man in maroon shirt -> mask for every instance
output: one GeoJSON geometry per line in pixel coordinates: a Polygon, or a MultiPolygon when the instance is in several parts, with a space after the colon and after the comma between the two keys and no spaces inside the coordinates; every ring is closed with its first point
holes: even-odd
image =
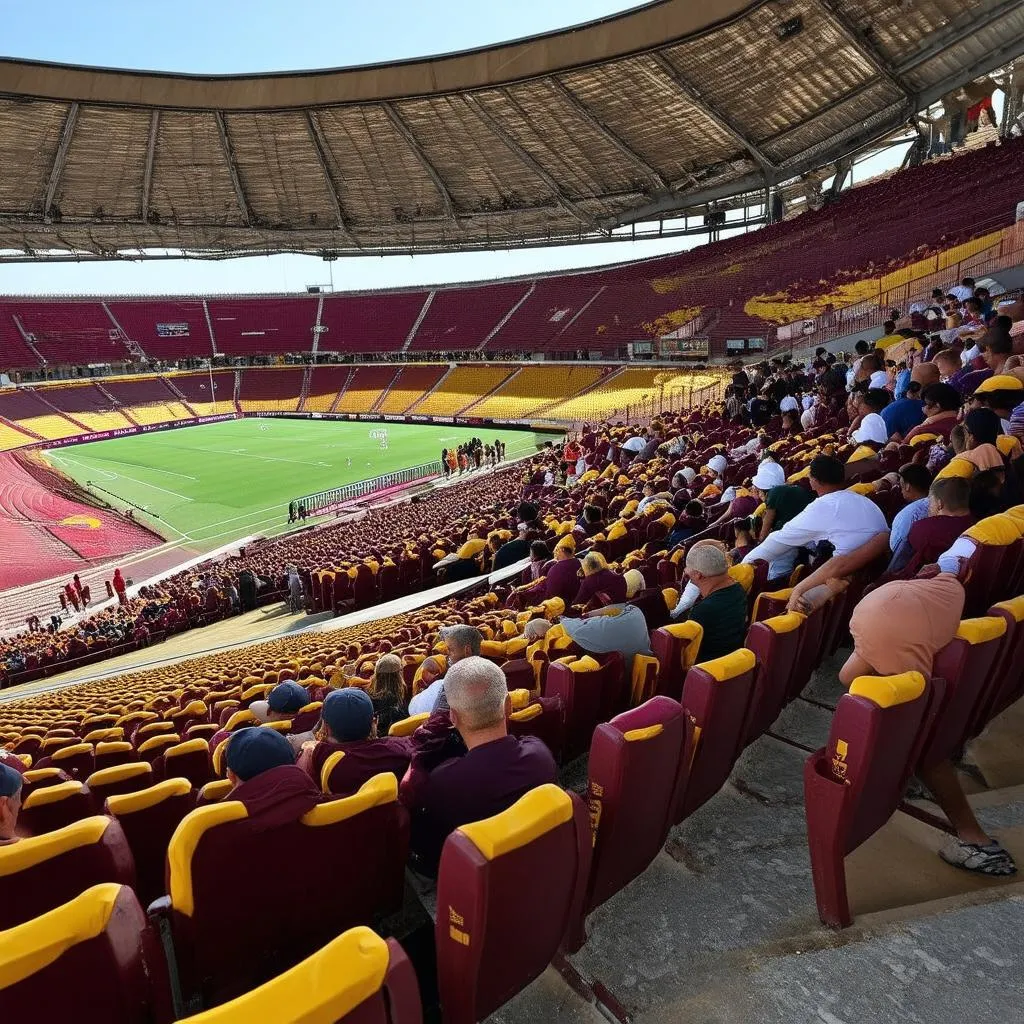
{"type": "Polygon", "coordinates": [[[373,703],[367,693],[354,686],[329,693],[322,707],[322,722],[317,742],[304,747],[299,763],[323,789],[323,782],[328,780],[331,795],[348,795],[355,792],[374,775],[390,772],[400,781],[408,769],[412,751],[411,740],[394,737],[377,737],[373,703]],[[339,752],[343,755],[334,765],[327,780],[322,779],[324,768],[331,756],[339,752]]]}
{"type": "Polygon", "coordinates": [[[933,480],[929,490],[929,515],[913,524],[901,549],[895,556],[901,556],[901,568],[884,576],[885,580],[900,578],[907,579],[914,577],[923,566],[934,563],[974,521],[969,510],[971,486],[969,481],[959,477],[946,477],[933,480]]]}
{"type": "Polygon", "coordinates": [[[507,721],[511,708],[505,676],[499,667],[476,655],[453,664],[444,679],[449,711],[436,713],[412,738],[417,751],[402,786],[401,798],[412,814],[411,865],[422,874],[435,876],[445,838],[461,825],[491,817],[503,811],[532,788],[557,781],[557,766],[547,746],[535,736],[515,737],[508,734],[507,721]],[[462,743],[466,753],[456,753],[462,743]]]}

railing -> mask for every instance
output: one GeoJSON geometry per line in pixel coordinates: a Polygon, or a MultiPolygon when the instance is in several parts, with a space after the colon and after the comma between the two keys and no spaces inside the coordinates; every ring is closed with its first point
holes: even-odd
{"type": "Polygon", "coordinates": [[[890,310],[897,309],[905,314],[913,301],[929,301],[933,288],[946,287],[967,277],[980,277],[998,270],[1024,263],[1024,221],[1013,226],[1003,228],[999,239],[983,249],[955,262],[949,259],[949,251],[938,253],[927,261],[933,266],[927,272],[901,283],[886,283],[899,273],[886,275],[879,279],[877,295],[819,315],[803,322],[815,321],[814,330],[805,333],[799,330],[799,322],[775,330],[779,341],[768,347],[772,354],[813,348],[840,337],[877,327],[890,317],[890,310]],[[787,327],[792,329],[792,336],[787,335],[787,327]]]}
{"type": "Polygon", "coordinates": [[[315,516],[331,514],[352,501],[376,493],[412,483],[435,478],[441,474],[441,466],[439,461],[434,461],[347,484],[340,487],[296,498],[293,502],[298,512],[299,507],[303,507],[307,516],[315,516]]]}

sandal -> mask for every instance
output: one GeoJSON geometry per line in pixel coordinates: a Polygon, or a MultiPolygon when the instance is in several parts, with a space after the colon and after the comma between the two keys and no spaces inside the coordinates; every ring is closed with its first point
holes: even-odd
{"type": "Polygon", "coordinates": [[[1015,874],[1017,870],[1015,863],[1009,852],[994,840],[987,844],[976,844],[954,839],[939,851],[939,856],[947,863],[968,871],[991,876],[1007,876],[1015,874]]]}

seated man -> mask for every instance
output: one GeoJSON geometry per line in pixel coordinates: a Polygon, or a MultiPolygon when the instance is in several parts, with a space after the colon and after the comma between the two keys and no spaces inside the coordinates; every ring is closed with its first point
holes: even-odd
{"type": "MultiPolygon", "coordinates": [[[[475,627],[464,625],[454,625],[441,628],[439,636],[446,645],[449,669],[451,665],[467,657],[479,655],[483,635],[475,627]]],[[[438,678],[409,702],[409,715],[413,716],[426,712],[430,713],[447,709],[444,687],[445,677],[438,678]]]]}
{"type": "MultiPolygon", "coordinates": [[[[261,722],[282,721],[291,721],[310,701],[309,694],[301,684],[291,680],[280,683],[271,690],[266,701],[253,701],[249,709],[261,722]]],[[[296,754],[301,750],[304,744],[315,739],[312,730],[296,734],[290,733],[285,736],[296,754]]]]}
{"type": "Polygon", "coordinates": [[[698,654],[699,661],[709,661],[729,654],[743,646],[747,628],[747,596],[744,590],[728,573],[729,563],[724,551],[717,545],[697,544],[686,554],[685,574],[700,592],[700,599],[689,612],[688,619],[699,623],[704,631],[698,654]]]}
{"type": "Polygon", "coordinates": [[[417,753],[402,785],[401,798],[412,814],[411,865],[422,873],[435,876],[446,836],[461,825],[491,817],[505,810],[528,791],[540,785],[557,781],[557,766],[547,746],[535,736],[515,737],[508,734],[507,720],[511,707],[505,675],[498,666],[477,656],[462,659],[449,669],[445,681],[451,723],[465,745],[466,753],[438,761],[424,750],[417,753]]]}
{"type": "Polygon", "coordinates": [[[0,846],[5,846],[17,842],[18,837],[14,834],[21,805],[22,774],[6,763],[0,763],[0,846]]]}
{"type": "Polygon", "coordinates": [[[256,821],[262,828],[273,828],[294,821],[320,802],[321,793],[308,774],[296,765],[293,751],[285,736],[272,729],[258,727],[242,728],[231,734],[226,742],[227,776],[234,786],[227,799],[240,801],[247,809],[250,820],[256,821]]]}
{"type": "Polygon", "coordinates": [[[894,553],[887,571],[894,571],[900,568],[910,556],[901,551],[914,524],[929,515],[929,490],[932,480],[931,474],[927,468],[919,464],[910,463],[900,468],[898,472],[900,490],[906,504],[894,516],[889,538],[890,550],[894,553]]]}
{"type": "Polygon", "coordinates": [[[533,527],[525,523],[520,523],[517,537],[506,542],[498,548],[494,555],[491,571],[496,571],[518,562],[529,555],[530,549],[530,540],[527,536],[533,527]]]}
{"type": "Polygon", "coordinates": [[[321,725],[315,742],[307,744],[299,758],[299,765],[310,774],[314,782],[319,785],[324,765],[332,754],[340,752],[344,755],[331,773],[331,793],[337,795],[347,795],[356,791],[375,774],[390,772],[400,781],[408,768],[412,752],[410,740],[394,737],[378,737],[372,699],[362,690],[355,686],[331,692],[324,702],[321,725]]]}
{"type": "Polygon", "coordinates": [[[883,387],[871,386],[866,392],[856,397],[857,411],[860,418],[859,425],[850,438],[858,444],[871,443],[883,445],[889,440],[889,430],[881,414],[889,403],[890,395],[883,387]]]}
{"type": "Polygon", "coordinates": [[[626,583],[624,577],[609,568],[603,554],[591,551],[584,555],[581,561],[584,577],[573,601],[574,605],[585,606],[600,593],[606,594],[611,603],[624,603],[626,599],[626,583]]]}
{"type": "MultiPolygon", "coordinates": [[[[890,675],[910,671],[920,672],[927,678],[931,676],[934,657],[956,634],[964,607],[965,591],[956,573],[943,570],[933,577],[894,581],[880,586],[868,594],[856,605],[849,625],[855,649],[839,673],[840,680],[847,688],[859,675],[890,675]]],[[[946,761],[919,774],[956,831],[956,837],[939,851],[943,860],[963,869],[994,877],[1016,874],[1016,866],[1010,854],[982,829],[962,789],[953,761],[946,761]]]]}
{"type": "Polygon", "coordinates": [[[923,566],[933,564],[974,521],[970,511],[971,481],[960,477],[950,476],[934,480],[929,491],[928,515],[914,522],[902,545],[896,550],[889,568],[889,573],[898,573],[900,578],[911,578],[923,566]]]}
{"type": "Polygon", "coordinates": [[[922,423],[925,417],[921,395],[922,385],[916,381],[911,381],[907,386],[905,395],[883,408],[880,414],[886,426],[890,440],[900,441],[915,427],[922,423]]]}

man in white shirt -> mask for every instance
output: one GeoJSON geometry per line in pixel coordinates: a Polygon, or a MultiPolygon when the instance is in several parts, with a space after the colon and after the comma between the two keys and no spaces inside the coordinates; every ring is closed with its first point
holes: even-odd
{"type": "MultiPolygon", "coordinates": [[[[449,666],[467,657],[478,656],[483,636],[475,627],[464,625],[444,626],[440,631],[439,636],[446,646],[449,666]]],[[[409,715],[413,716],[425,712],[432,713],[442,710],[447,710],[448,706],[444,691],[444,676],[433,682],[424,690],[411,699],[409,706],[409,715]]]]}
{"type": "Polygon", "coordinates": [[[643,436],[638,434],[630,438],[625,442],[621,446],[623,450],[635,453],[639,452],[646,446],[647,441],[643,436]]]}
{"type": "Polygon", "coordinates": [[[810,485],[818,498],[776,532],[772,533],[743,559],[746,564],[760,558],[770,562],[791,549],[810,546],[826,540],[832,544],[836,557],[849,554],[882,532],[889,532],[885,517],[878,507],[866,497],[844,488],[845,469],[842,462],[830,456],[817,456],[810,464],[810,485]]]}
{"type": "Polygon", "coordinates": [[[784,413],[788,411],[799,412],[800,406],[796,398],[792,395],[786,395],[781,399],[779,408],[781,413],[784,413]]]}
{"type": "Polygon", "coordinates": [[[973,297],[975,288],[975,281],[971,278],[964,278],[960,284],[949,289],[948,293],[956,297],[958,301],[963,302],[967,299],[973,297]]]}
{"type": "Polygon", "coordinates": [[[852,440],[859,444],[870,443],[886,444],[889,439],[889,430],[880,412],[889,402],[889,393],[881,389],[872,388],[858,398],[858,411],[862,418],[857,430],[852,434],[852,440]]]}

